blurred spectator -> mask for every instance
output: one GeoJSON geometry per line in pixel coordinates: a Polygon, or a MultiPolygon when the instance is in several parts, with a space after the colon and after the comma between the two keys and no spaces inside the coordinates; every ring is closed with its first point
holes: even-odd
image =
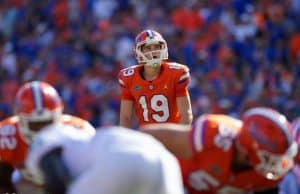
{"type": "Polygon", "coordinates": [[[26,81],[35,80],[44,80],[55,86],[65,102],[67,112],[83,117],[95,125],[109,125],[118,123],[119,99],[116,76],[119,69],[136,64],[133,48],[134,35],[143,29],[151,28],[160,32],[167,39],[170,59],[188,65],[191,70],[192,81],[190,91],[194,114],[214,112],[230,114],[238,117],[247,108],[259,105],[270,106],[286,114],[288,118],[292,119],[300,114],[300,11],[300,3],[296,0],[279,1],[275,0],[261,1],[237,0],[188,1],[130,0],[51,0],[47,1],[23,0],[3,0],[0,6],[0,115],[1,119],[12,113],[12,99],[18,86],[26,81]]]}

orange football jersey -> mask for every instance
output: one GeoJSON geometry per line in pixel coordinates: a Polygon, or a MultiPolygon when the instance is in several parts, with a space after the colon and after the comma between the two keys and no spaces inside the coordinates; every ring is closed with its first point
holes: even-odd
{"type": "Polygon", "coordinates": [[[266,179],[251,168],[246,170],[238,171],[233,170],[232,160],[236,151],[235,149],[234,140],[241,126],[241,121],[225,115],[214,115],[205,115],[198,118],[194,124],[191,134],[191,140],[194,151],[194,157],[190,160],[183,160],[179,159],[185,184],[190,194],[212,194],[216,193],[220,194],[224,193],[246,193],[254,190],[262,190],[266,188],[270,188],[278,184],[278,181],[271,181],[266,179]]]}
{"type": "MultiPolygon", "coordinates": [[[[26,157],[28,148],[28,144],[22,135],[20,131],[18,119],[15,115],[6,119],[0,122],[0,160],[9,164],[17,168],[23,168],[23,163],[26,157]]],[[[77,128],[85,130],[89,133],[95,133],[95,129],[86,121],[78,117],[73,116],[69,115],[63,115],[61,118],[61,122],[65,124],[71,125],[77,128]]]]}
{"type": "Polygon", "coordinates": [[[152,123],[169,122],[173,122],[178,123],[180,120],[180,116],[177,105],[176,101],[176,97],[188,96],[188,91],[187,87],[190,81],[190,76],[188,67],[177,63],[163,63],[161,67],[162,68],[160,74],[156,79],[152,81],[148,81],[143,79],[142,75],[143,65],[134,66],[121,70],[119,76],[119,82],[121,90],[121,95],[122,100],[130,100],[134,102],[136,114],[140,125],[152,123]]]}

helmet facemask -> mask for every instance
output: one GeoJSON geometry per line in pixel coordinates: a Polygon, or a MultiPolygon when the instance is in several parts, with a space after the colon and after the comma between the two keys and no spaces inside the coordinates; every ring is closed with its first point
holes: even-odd
{"type": "Polygon", "coordinates": [[[164,40],[160,34],[154,31],[148,30],[147,32],[145,31],[141,33],[137,36],[137,40],[135,44],[135,50],[136,58],[139,63],[149,67],[156,67],[160,66],[163,60],[167,60],[168,58],[168,50],[166,41],[164,40]],[[152,49],[143,49],[146,47],[152,47],[152,49]],[[141,37],[144,36],[144,39],[138,37],[141,37]],[[147,34],[151,34],[151,36],[149,35],[147,34]]]}
{"type": "Polygon", "coordinates": [[[258,157],[260,161],[255,167],[256,171],[263,175],[265,177],[270,180],[277,180],[281,178],[292,168],[293,164],[293,159],[297,152],[297,146],[294,142],[290,147],[285,154],[276,154],[263,150],[258,150],[257,153],[258,157]]]}
{"type": "Polygon", "coordinates": [[[46,126],[47,125],[52,124],[58,122],[62,114],[62,108],[56,108],[58,109],[52,111],[46,110],[41,111],[38,112],[36,111],[28,115],[22,114],[18,114],[20,129],[22,132],[23,137],[27,140],[25,141],[31,142],[36,133],[42,128],[46,126]]]}

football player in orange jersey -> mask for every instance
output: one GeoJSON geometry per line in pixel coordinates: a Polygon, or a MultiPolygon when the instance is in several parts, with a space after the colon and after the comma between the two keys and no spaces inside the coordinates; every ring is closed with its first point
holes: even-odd
{"type": "MultiPolygon", "coordinates": [[[[15,169],[19,170],[25,179],[30,179],[30,175],[26,173],[26,169],[24,169],[24,163],[28,149],[28,144],[37,131],[42,127],[57,122],[61,122],[75,127],[84,130],[91,135],[95,135],[95,129],[86,121],[74,116],[63,114],[63,104],[61,99],[56,90],[50,85],[46,83],[38,81],[34,81],[24,84],[18,91],[15,100],[15,111],[16,115],[8,118],[0,122],[0,193],[11,193],[16,192],[12,180],[12,174],[15,169]]],[[[29,180],[38,184],[40,180],[29,180]]]]}
{"type": "Polygon", "coordinates": [[[192,121],[192,112],[189,93],[187,88],[190,81],[190,76],[188,67],[184,65],[166,61],[168,58],[168,51],[167,44],[163,37],[157,32],[153,30],[146,30],[138,34],[135,40],[135,46],[134,51],[139,65],[129,67],[121,70],[119,74],[119,83],[121,91],[120,121],[120,125],[126,127],[131,128],[132,116],[135,108],[135,113],[138,118],[139,125],[154,123],[174,122],[175,123],[190,124],[192,121]]]}
{"type": "Polygon", "coordinates": [[[141,130],[152,135],[162,142],[166,147],[178,157],[182,172],[185,185],[190,194],[223,194],[247,193],[251,192],[260,193],[278,193],[277,187],[280,180],[291,168],[293,164],[293,159],[297,152],[297,145],[292,137],[290,125],[285,116],[271,109],[262,107],[258,107],[247,110],[241,120],[225,115],[217,115],[211,114],[200,116],[193,124],[192,129],[188,126],[173,124],[154,124],[143,126],[141,130]]]}

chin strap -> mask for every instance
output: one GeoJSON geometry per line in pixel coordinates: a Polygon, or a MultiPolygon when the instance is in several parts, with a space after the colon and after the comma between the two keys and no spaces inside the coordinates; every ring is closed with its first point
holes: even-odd
{"type": "Polygon", "coordinates": [[[156,60],[158,61],[152,61],[144,64],[145,66],[150,67],[154,67],[155,68],[160,66],[162,62],[161,60],[156,60]]]}

